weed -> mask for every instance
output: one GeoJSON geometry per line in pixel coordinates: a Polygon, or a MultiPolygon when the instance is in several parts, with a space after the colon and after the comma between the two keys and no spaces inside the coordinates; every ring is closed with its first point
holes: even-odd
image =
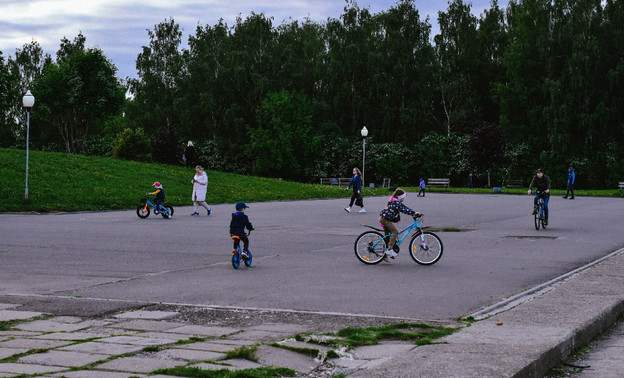
{"type": "Polygon", "coordinates": [[[305,355],[315,358],[319,355],[320,351],[317,349],[310,348],[296,347],[277,343],[273,342],[275,343],[268,344],[268,345],[288,350],[305,355]]]}
{"type": "Polygon", "coordinates": [[[420,323],[400,323],[374,327],[360,328],[346,328],[338,332],[338,335],[345,338],[344,344],[350,347],[354,347],[364,345],[374,345],[383,339],[413,341],[418,345],[423,345],[431,343],[435,339],[448,335],[455,331],[458,328],[453,328],[441,326],[436,326],[420,323]]]}
{"type": "Polygon", "coordinates": [[[175,342],[175,344],[180,345],[190,344],[195,343],[202,342],[210,338],[191,337],[187,338],[189,339],[181,340],[179,340],[175,342]]]}
{"type": "Polygon", "coordinates": [[[251,360],[249,361],[257,362],[257,359],[255,355],[255,351],[258,345],[254,345],[250,346],[242,346],[236,349],[226,352],[226,359],[238,359],[236,358],[251,360]]]}
{"type": "Polygon", "coordinates": [[[296,373],[294,370],[281,367],[265,367],[232,371],[227,369],[213,370],[204,370],[197,367],[175,367],[173,368],[158,369],[150,373],[150,375],[154,375],[158,374],[185,377],[199,377],[222,378],[256,378],[289,377],[295,377],[296,373]]]}

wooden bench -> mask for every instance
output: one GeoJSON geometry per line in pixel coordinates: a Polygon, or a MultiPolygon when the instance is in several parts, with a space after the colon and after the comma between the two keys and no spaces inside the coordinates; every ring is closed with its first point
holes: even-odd
{"type": "Polygon", "coordinates": [[[517,187],[523,187],[523,181],[521,180],[517,180],[511,179],[506,181],[505,186],[510,188],[517,187]]]}
{"type": "Polygon", "coordinates": [[[620,181],[618,185],[618,186],[620,193],[620,197],[624,196],[623,195],[624,185],[624,181],[620,181]]]}
{"type": "Polygon", "coordinates": [[[348,186],[349,182],[350,182],[351,178],[320,178],[320,184],[323,185],[331,185],[344,186],[348,186]]]}
{"type": "Polygon", "coordinates": [[[448,178],[429,178],[427,181],[427,186],[434,187],[443,187],[447,190],[450,184],[450,179],[448,178]]]}

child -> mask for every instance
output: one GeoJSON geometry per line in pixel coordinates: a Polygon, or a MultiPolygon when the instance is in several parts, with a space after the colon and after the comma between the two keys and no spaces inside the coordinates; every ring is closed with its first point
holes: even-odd
{"type": "Polygon", "coordinates": [[[235,206],[236,212],[232,214],[232,218],[230,224],[230,232],[231,236],[238,236],[234,240],[234,250],[237,249],[241,240],[243,241],[243,252],[241,256],[244,260],[249,256],[247,255],[249,244],[249,240],[245,232],[245,228],[250,231],[254,229],[247,216],[244,212],[244,210],[249,207],[243,202],[237,202],[235,206]]]}
{"type": "Polygon", "coordinates": [[[155,191],[147,194],[149,195],[154,195],[155,197],[155,204],[156,208],[155,212],[157,213],[161,210],[161,206],[160,205],[165,199],[165,193],[163,187],[160,182],[156,181],[152,185],[155,189],[155,191]]]}
{"type": "Polygon", "coordinates": [[[425,196],[425,192],[426,186],[424,179],[421,178],[419,182],[419,185],[420,189],[418,194],[417,197],[421,197],[421,193],[423,198],[425,196]]]}
{"type": "Polygon", "coordinates": [[[406,196],[406,192],[398,187],[389,200],[386,208],[381,211],[379,221],[385,228],[391,232],[391,236],[387,248],[386,255],[394,259],[398,255],[393,249],[398,233],[398,231],[394,224],[395,223],[400,221],[400,212],[414,216],[420,216],[421,214],[402,204],[406,196]]]}

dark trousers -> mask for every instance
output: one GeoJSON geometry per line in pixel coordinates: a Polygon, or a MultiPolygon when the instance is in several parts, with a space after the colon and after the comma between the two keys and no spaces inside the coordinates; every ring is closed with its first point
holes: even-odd
{"type": "Polygon", "coordinates": [[[234,238],[233,241],[233,248],[236,249],[237,249],[240,243],[240,241],[243,241],[243,251],[248,251],[249,244],[249,240],[246,234],[238,234],[240,235],[235,235],[239,237],[240,238],[234,238]]]}
{"type": "Polygon", "coordinates": [[[350,200],[349,207],[352,207],[354,203],[354,201],[357,206],[363,207],[363,200],[361,201],[357,201],[360,195],[354,189],[352,196],[350,200]]]}
{"type": "Polygon", "coordinates": [[[570,193],[570,198],[574,198],[574,190],[573,188],[574,184],[568,182],[567,189],[565,196],[566,198],[570,193]]]}
{"type": "Polygon", "coordinates": [[[421,197],[420,196],[424,197],[425,195],[425,189],[423,188],[422,187],[419,191],[419,192],[417,196],[421,197]]]}

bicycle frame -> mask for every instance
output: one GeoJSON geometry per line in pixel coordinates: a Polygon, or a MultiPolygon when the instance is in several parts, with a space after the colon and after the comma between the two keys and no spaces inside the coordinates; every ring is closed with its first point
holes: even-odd
{"type": "MultiPolygon", "coordinates": [[[[421,240],[424,244],[424,235],[422,230],[428,227],[421,227],[417,219],[413,219],[413,223],[399,231],[398,234],[399,236],[403,234],[403,236],[397,239],[395,245],[400,246],[401,244],[407,237],[414,228],[418,229],[420,233],[421,240]]],[[[386,237],[390,235],[389,231],[371,226],[366,225],[364,226],[380,232],[383,232],[386,237]]],[[[374,244],[376,246],[381,240],[374,244]]]]}

